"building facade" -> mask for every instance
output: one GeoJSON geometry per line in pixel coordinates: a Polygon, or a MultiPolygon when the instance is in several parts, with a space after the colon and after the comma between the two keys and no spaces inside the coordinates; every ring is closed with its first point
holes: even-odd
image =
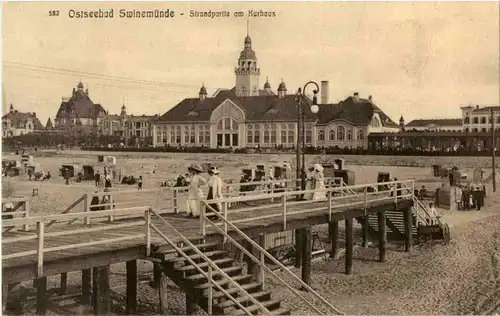
{"type": "Polygon", "coordinates": [[[37,117],[35,112],[19,112],[15,110],[13,105],[11,104],[9,108],[9,112],[2,117],[2,138],[12,137],[16,136],[20,136],[30,134],[43,130],[44,128],[40,121],[37,117]]]}
{"type": "MultiPolygon", "coordinates": [[[[202,86],[196,98],[186,98],[164,114],[155,122],[153,142],[154,147],[173,146],[223,148],[242,148],[246,147],[273,148],[292,148],[296,145],[299,135],[297,118],[298,106],[295,95],[288,94],[285,82],[282,80],[275,93],[267,79],[261,90],[259,86],[260,69],[256,55],[252,48],[252,39],[247,35],[235,69],[235,86],[231,89],[217,89],[213,96],[208,97],[206,87],[202,86]]],[[[305,131],[305,146],[322,147],[367,148],[367,135],[372,132],[390,132],[399,130],[399,126],[374,104],[372,98],[364,99],[357,93],[336,104],[328,104],[328,81],[322,81],[320,113],[314,114],[310,111],[311,100],[307,98],[304,103],[305,131]]]]}
{"type": "Polygon", "coordinates": [[[406,131],[431,131],[438,132],[436,131],[451,132],[459,132],[463,131],[463,120],[460,118],[455,118],[453,119],[417,119],[410,122],[404,126],[406,131]]]}
{"type": "Polygon", "coordinates": [[[466,106],[461,108],[462,112],[463,130],[466,132],[487,132],[491,131],[492,122],[491,117],[491,113],[493,110],[493,117],[495,129],[496,131],[500,131],[500,106],[482,106],[477,105],[476,107],[470,106],[466,106]]]}

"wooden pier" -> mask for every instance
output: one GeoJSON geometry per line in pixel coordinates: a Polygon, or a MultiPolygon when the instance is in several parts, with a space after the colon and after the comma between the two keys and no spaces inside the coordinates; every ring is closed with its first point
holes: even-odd
{"type": "MultiPolygon", "coordinates": [[[[363,222],[363,242],[366,243],[370,215],[378,218],[377,227],[371,230],[379,235],[380,262],[387,259],[387,245],[386,216],[388,212],[404,214],[404,229],[406,250],[410,251],[412,243],[412,227],[426,220],[427,215],[414,209],[413,181],[399,181],[386,183],[394,188],[390,191],[372,192],[368,189],[377,184],[325,188],[325,199],[320,201],[298,200],[298,196],[308,191],[254,194],[236,197],[227,197],[216,201],[222,204],[222,212],[217,215],[212,214],[205,201],[199,201],[204,207],[200,218],[191,218],[177,212],[178,208],[170,210],[155,210],[148,205],[99,211],[16,218],[3,221],[3,227],[20,227],[20,230],[11,229],[2,235],[2,265],[4,286],[22,281],[35,280],[37,292],[37,312],[43,314],[46,309],[46,277],[81,270],[82,274],[82,297],[84,302],[92,303],[96,314],[109,312],[109,266],[116,263],[127,262],[127,309],[131,314],[136,310],[137,272],[136,259],[152,260],[155,264],[156,283],[161,294],[165,285],[162,275],[170,278],[190,295],[199,296],[199,300],[189,300],[189,304],[197,304],[210,313],[230,312],[286,314],[290,311],[270,298],[270,294],[264,291],[264,271],[270,276],[276,277],[266,266],[266,260],[280,265],[262,246],[263,235],[288,230],[296,230],[301,237],[296,239],[298,254],[296,263],[302,267],[302,280],[298,280],[300,287],[314,293],[325,309],[312,308],[315,313],[331,314],[339,312],[310,288],[311,228],[316,225],[329,224],[329,237],[332,243],[332,257],[337,253],[338,221],[346,221],[346,241],[345,270],[348,275],[352,273],[353,234],[352,225],[354,220],[363,222]],[[249,267],[254,265],[259,272],[253,274],[260,290],[253,297],[249,289],[245,289],[245,277],[232,259],[223,253],[227,244],[232,244],[244,253],[249,267]],[[206,280],[208,288],[198,293],[202,283],[193,283],[193,279],[206,280]],[[179,257],[183,258],[181,278],[172,273],[178,269],[179,257]],[[222,303],[213,296],[226,297],[230,303],[222,303]],[[224,287],[219,287],[220,280],[227,280],[224,287]],[[240,293],[246,294],[249,298],[244,300],[240,293]],[[91,278],[95,282],[91,291],[91,278]],[[24,227],[33,227],[28,232],[24,227]]],[[[164,310],[166,302],[164,297],[160,300],[164,310]]],[[[303,299],[297,291],[298,298],[303,299]]]]}

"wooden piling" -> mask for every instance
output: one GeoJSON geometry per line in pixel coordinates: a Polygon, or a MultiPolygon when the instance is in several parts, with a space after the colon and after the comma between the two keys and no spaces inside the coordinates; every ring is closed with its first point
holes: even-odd
{"type": "Polygon", "coordinates": [[[362,217],[362,235],[363,241],[362,239],[362,244],[364,248],[368,248],[369,236],[369,226],[368,215],[366,215],[362,217]]]}
{"type": "Polygon", "coordinates": [[[95,299],[93,303],[94,315],[100,315],[109,314],[111,310],[110,291],[110,266],[102,266],[100,267],[94,268],[94,272],[95,280],[94,278],[95,299]]]}
{"type": "Polygon", "coordinates": [[[335,258],[337,256],[338,250],[339,227],[339,224],[337,220],[333,220],[329,222],[329,238],[331,245],[331,249],[330,256],[331,258],[335,258]]]}
{"type": "Polygon", "coordinates": [[[196,305],[193,298],[190,293],[186,292],[185,294],[186,304],[186,315],[193,315],[196,311],[196,305]]]}
{"type": "Polygon", "coordinates": [[[413,223],[412,212],[411,208],[406,208],[408,209],[403,210],[405,226],[405,252],[410,252],[412,247],[412,233],[413,223]]]}
{"type": "Polygon", "coordinates": [[[47,311],[47,279],[46,277],[42,277],[35,280],[36,286],[36,314],[39,315],[45,315],[47,311]]]}
{"type": "Polygon", "coordinates": [[[160,269],[159,276],[158,284],[159,304],[159,314],[162,315],[166,315],[168,312],[168,278],[165,273],[163,273],[160,269]]]}
{"type": "Polygon", "coordinates": [[[67,272],[63,272],[65,273],[61,273],[60,278],[60,295],[62,295],[66,294],[67,290],[67,272]]]}
{"type": "Polygon", "coordinates": [[[88,268],[90,269],[83,269],[82,272],[82,295],[81,299],[83,304],[90,304],[91,302],[91,275],[92,269],[88,268]]]}
{"type": "MultiPolygon", "coordinates": [[[[262,271],[261,265],[254,262],[252,265],[252,269],[247,271],[252,274],[255,279],[259,280],[260,277],[262,272],[261,269],[262,271]]],[[[256,237],[256,241],[259,245],[261,247],[265,249],[265,234],[259,234],[257,238],[256,237]]],[[[256,258],[260,260],[260,252],[253,251],[252,253],[254,253],[256,258]]]]}
{"type": "Polygon", "coordinates": [[[345,273],[350,276],[353,272],[353,218],[346,218],[345,221],[345,247],[346,251],[345,256],[345,273]]]}
{"type": "Polygon", "coordinates": [[[312,246],[312,229],[310,227],[302,229],[301,236],[302,246],[301,250],[302,254],[301,256],[302,262],[302,281],[308,285],[310,285],[311,272],[312,246]]]}
{"type": "Polygon", "coordinates": [[[154,264],[153,262],[153,287],[156,288],[158,287],[160,279],[162,275],[162,268],[160,263],[155,262],[154,264]]]}
{"type": "Polygon", "coordinates": [[[136,314],[137,310],[137,260],[131,260],[126,262],[126,310],[128,314],[136,314]]]}
{"type": "Polygon", "coordinates": [[[378,241],[379,247],[379,262],[383,262],[387,261],[387,241],[386,220],[386,215],[385,211],[382,211],[377,214],[378,220],[379,242],[378,241]]]}
{"type": "Polygon", "coordinates": [[[295,229],[295,267],[297,268],[301,268],[302,258],[302,249],[301,245],[302,245],[301,239],[301,235],[302,229],[295,229]]]}

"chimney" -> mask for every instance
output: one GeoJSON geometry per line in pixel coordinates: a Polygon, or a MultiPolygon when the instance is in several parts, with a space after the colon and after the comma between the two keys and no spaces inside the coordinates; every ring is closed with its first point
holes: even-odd
{"type": "Polygon", "coordinates": [[[355,102],[359,102],[359,94],[360,93],[356,92],[353,94],[353,98],[355,102]]]}
{"type": "Polygon", "coordinates": [[[479,105],[476,105],[476,109],[479,109],[479,105]]]}
{"type": "Polygon", "coordinates": [[[373,103],[373,100],[371,94],[368,98],[369,102],[372,103],[373,103]]]}
{"type": "Polygon", "coordinates": [[[321,81],[321,101],[320,99],[321,104],[328,104],[329,100],[329,82],[327,81],[321,81]]]}

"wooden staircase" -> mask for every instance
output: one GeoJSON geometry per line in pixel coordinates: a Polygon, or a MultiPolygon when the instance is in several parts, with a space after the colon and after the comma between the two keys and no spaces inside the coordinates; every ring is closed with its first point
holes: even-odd
{"type": "MultiPolygon", "coordinates": [[[[282,306],[281,300],[272,298],[272,292],[264,288],[264,283],[259,281],[252,275],[244,272],[244,267],[226,251],[222,249],[222,244],[216,242],[204,243],[200,241],[191,241],[197,248],[235,282],[239,284],[241,288],[236,287],[229,279],[223,277],[220,272],[212,271],[212,278],[252,314],[258,314],[260,308],[251,300],[250,295],[258,301],[274,315],[290,315],[291,309],[282,306]]],[[[208,271],[209,263],[204,261],[201,255],[197,253],[191,246],[186,246],[179,249],[185,254],[198,266],[191,265],[188,260],[174,249],[166,249],[159,248],[150,255],[160,262],[161,270],[190,297],[192,301],[208,313],[210,285],[206,277],[197,268],[201,268],[204,272],[208,271]]],[[[224,293],[213,286],[212,291],[212,315],[245,315],[244,311],[224,293]]]]}

